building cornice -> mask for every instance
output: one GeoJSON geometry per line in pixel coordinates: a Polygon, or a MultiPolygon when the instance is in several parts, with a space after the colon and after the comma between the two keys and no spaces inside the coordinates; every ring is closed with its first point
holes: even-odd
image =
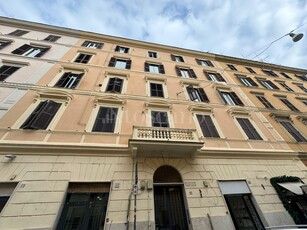
{"type": "Polygon", "coordinates": [[[102,41],[120,44],[124,44],[128,46],[138,47],[147,49],[152,50],[156,50],[179,54],[184,55],[188,55],[194,57],[206,59],[215,60],[223,62],[227,62],[233,64],[237,64],[249,66],[253,67],[266,68],[271,70],[284,71],[289,71],[293,73],[300,74],[306,74],[307,70],[298,68],[290,67],[250,60],[206,52],[204,52],[176,47],[153,43],[125,38],[107,35],[99,34],[97,33],[56,26],[44,24],[40,23],[14,19],[5,17],[0,17],[0,24],[20,28],[58,34],[69,36],[81,39],[86,39],[102,41]]]}

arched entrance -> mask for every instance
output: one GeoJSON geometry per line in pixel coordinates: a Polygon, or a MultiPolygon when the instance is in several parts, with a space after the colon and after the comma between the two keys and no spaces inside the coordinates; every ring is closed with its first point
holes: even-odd
{"type": "Polygon", "coordinates": [[[156,230],[185,230],[189,229],[187,217],[186,212],[186,206],[184,200],[183,183],[180,175],[176,169],[170,166],[165,165],[160,167],[155,171],[153,179],[154,183],[154,196],[155,218],[155,222],[156,230]]]}

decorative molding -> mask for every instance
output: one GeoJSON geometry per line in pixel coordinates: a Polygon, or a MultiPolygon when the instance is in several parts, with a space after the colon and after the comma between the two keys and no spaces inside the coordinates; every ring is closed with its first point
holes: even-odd
{"type": "Polygon", "coordinates": [[[53,46],[50,45],[39,43],[34,42],[30,42],[30,45],[41,47],[47,48],[51,48],[53,46]]]}
{"type": "Polygon", "coordinates": [[[307,124],[307,115],[299,115],[301,116],[297,116],[297,119],[304,123],[306,126],[307,124]]]}
{"type": "Polygon", "coordinates": [[[214,82],[214,89],[217,90],[224,90],[231,91],[231,86],[228,86],[227,83],[223,82],[225,83],[218,82],[214,82]]]}
{"type": "Polygon", "coordinates": [[[212,113],[213,108],[211,106],[207,105],[192,105],[188,107],[190,111],[195,112],[201,112],[208,113],[212,113]]]}
{"type": "Polygon", "coordinates": [[[97,55],[97,52],[93,52],[92,50],[78,49],[77,52],[80,53],[88,54],[93,55],[97,55]]]}
{"type": "Polygon", "coordinates": [[[145,104],[145,107],[160,108],[164,108],[171,109],[172,107],[172,105],[166,101],[162,100],[156,100],[158,99],[154,100],[147,101],[143,104],[145,104]]]}
{"type": "Polygon", "coordinates": [[[43,90],[45,91],[41,91],[37,92],[37,94],[35,98],[35,102],[37,100],[49,100],[51,99],[59,101],[63,101],[67,104],[71,99],[72,101],[73,95],[64,90],[43,90]]]}
{"type": "Polygon", "coordinates": [[[160,81],[166,83],[167,82],[167,78],[163,76],[151,75],[153,76],[146,76],[144,77],[146,81],[152,80],[156,81],[160,81]]]}
{"type": "Polygon", "coordinates": [[[117,96],[113,96],[107,95],[108,96],[103,96],[97,97],[95,98],[95,102],[96,106],[98,104],[115,104],[119,105],[117,104],[124,105],[126,102],[126,100],[121,98],[117,96]]]}
{"type": "Polygon", "coordinates": [[[250,116],[250,111],[246,109],[239,107],[232,107],[228,109],[227,112],[232,116],[250,116]]]}
{"type": "Polygon", "coordinates": [[[287,96],[282,94],[273,94],[273,96],[280,98],[287,98],[287,96]]]}
{"type": "Polygon", "coordinates": [[[188,85],[199,86],[200,82],[198,80],[186,79],[182,79],[181,81],[180,79],[180,84],[184,85],[188,85]]]}
{"type": "Polygon", "coordinates": [[[88,68],[83,68],[74,64],[75,63],[70,63],[72,64],[62,64],[60,70],[60,72],[65,70],[69,70],[83,72],[88,72],[88,68]]]}
{"type": "Polygon", "coordinates": [[[2,59],[2,63],[5,64],[9,64],[21,66],[28,66],[31,64],[28,62],[24,62],[16,60],[2,59]]]}
{"type": "Polygon", "coordinates": [[[255,91],[250,91],[251,94],[260,95],[264,95],[264,93],[263,92],[255,91]]]}
{"type": "Polygon", "coordinates": [[[280,119],[285,120],[292,121],[292,119],[291,119],[289,114],[287,113],[275,112],[277,113],[270,113],[270,117],[271,117],[276,120],[282,120],[280,119]]]}
{"type": "Polygon", "coordinates": [[[128,78],[131,76],[129,74],[121,72],[115,71],[106,71],[105,74],[109,76],[115,76],[128,78]]]}

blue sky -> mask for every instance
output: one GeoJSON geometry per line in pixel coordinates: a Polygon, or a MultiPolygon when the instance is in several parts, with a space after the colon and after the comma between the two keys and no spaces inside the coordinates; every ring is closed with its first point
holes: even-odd
{"type": "Polygon", "coordinates": [[[0,3],[0,15],[14,18],[100,33],[156,43],[192,49],[242,58],[250,59],[261,53],[268,44],[293,30],[299,28],[294,32],[303,32],[306,36],[300,41],[294,44],[288,36],[276,42],[266,51],[258,56],[254,60],[307,69],[307,0],[185,0],[176,1],[171,0],[49,0],[11,0],[0,3]]]}

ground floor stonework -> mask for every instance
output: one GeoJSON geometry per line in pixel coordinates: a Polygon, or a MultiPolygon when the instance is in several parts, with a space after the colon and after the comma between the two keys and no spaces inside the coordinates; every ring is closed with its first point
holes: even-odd
{"type": "Polygon", "coordinates": [[[297,177],[306,182],[306,167],[299,159],[278,160],[274,159],[218,159],[202,157],[190,158],[133,158],[129,155],[115,156],[68,156],[60,155],[19,155],[14,159],[8,159],[1,155],[0,172],[0,200],[1,204],[0,229],[110,229],[114,230],[135,229],[172,229],[215,230],[246,229],[251,226],[255,229],[264,229],[269,226],[284,225],[294,225],[293,219],[285,209],[274,188],[270,182],[270,178],[284,175],[297,177]]]}

